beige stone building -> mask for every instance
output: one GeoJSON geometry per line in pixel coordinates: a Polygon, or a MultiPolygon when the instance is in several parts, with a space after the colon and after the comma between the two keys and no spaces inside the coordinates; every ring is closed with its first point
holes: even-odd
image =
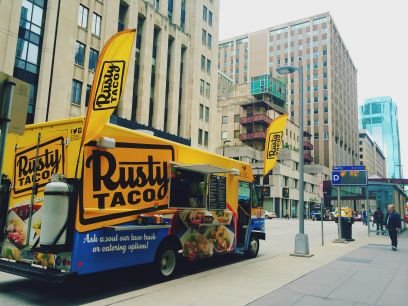
{"type": "Polygon", "coordinates": [[[367,130],[360,130],[359,135],[359,150],[360,164],[365,165],[368,172],[369,177],[387,178],[387,172],[386,159],[384,153],[367,130]]]}
{"type": "Polygon", "coordinates": [[[27,122],[37,122],[85,115],[89,93],[97,59],[105,42],[118,31],[127,28],[137,28],[137,37],[131,59],[125,92],[115,115],[164,132],[190,139],[193,146],[214,151],[216,132],[210,127],[219,123],[216,114],[217,92],[217,72],[219,0],[76,0],[72,1],[54,0],[15,0],[0,2],[0,51],[2,55],[0,62],[0,70],[17,77],[31,84],[30,104],[27,118],[27,122]]]}
{"type": "MultiPolygon", "coordinates": [[[[328,167],[335,165],[350,165],[359,163],[358,152],[358,114],[357,91],[357,72],[349,53],[332,18],[329,13],[326,13],[275,26],[256,32],[239,36],[224,40],[219,43],[219,71],[228,76],[237,84],[250,82],[252,77],[271,73],[273,77],[277,77],[276,68],[282,65],[289,64],[303,67],[305,111],[304,115],[305,129],[313,138],[311,142],[314,148],[311,152],[315,162],[328,167]]],[[[288,77],[288,111],[292,120],[296,124],[299,120],[298,102],[299,85],[297,72],[288,77]]]]}
{"type": "MultiPolygon", "coordinates": [[[[298,217],[299,185],[299,146],[301,142],[298,125],[289,120],[283,136],[283,147],[279,155],[278,163],[271,173],[263,179],[263,171],[264,147],[267,127],[274,119],[285,111],[285,104],[286,94],[284,89],[286,84],[282,83],[282,93],[265,90],[260,93],[256,86],[260,81],[271,84],[279,85],[279,80],[274,80],[269,76],[256,77],[251,80],[251,84],[231,84],[231,80],[220,72],[219,77],[219,88],[218,115],[221,119],[219,140],[217,153],[239,160],[252,163],[255,176],[258,183],[268,187],[264,203],[264,208],[269,211],[274,211],[280,218],[287,213],[291,217],[298,217]]],[[[321,202],[321,191],[322,181],[329,179],[330,172],[327,167],[311,164],[310,154],[313,148],[307,136],[303,140],[305,151],[304,159],[306,163],[304,176],[305,184],[304,196],[306,212],[308,216],[311,209],[321,202]]]]}

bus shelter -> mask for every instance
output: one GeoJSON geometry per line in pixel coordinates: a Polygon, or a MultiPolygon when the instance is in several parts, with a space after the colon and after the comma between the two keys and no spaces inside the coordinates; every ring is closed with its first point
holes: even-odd
{"type": "MultiPolygon", "coordinates": [[[[341,207],[350,207],[354,211],[356,215],[364,210],[368,212],[369,220],[370,221],[374,213],[378,208],[382,210],[385,216],[388,204],[394,204],[396,210],[401,216],[402,230],[406,230],[407,226],[408,211],[407,210],[408,196],[401,185],[389,182],[382,182],[369,180],[367,186],[345,186],[340,189],[341,197],[341,207]]],[[[331,181],[324,181],[324,204],[326,209],[333,211],[338,204],[337,201],[337,188],[331,185],[331,181]]],[[[376,232],[375,228],[372,228],[368,221],[368,232],[376,232]]]]}

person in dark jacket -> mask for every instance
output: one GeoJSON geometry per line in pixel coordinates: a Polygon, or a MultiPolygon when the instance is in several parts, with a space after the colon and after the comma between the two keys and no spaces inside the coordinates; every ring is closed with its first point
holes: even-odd
{"type": "Polygon", "coordinates": [[[388,205],[388,211],[385,217],[385,224],[389,232],[389,234],[391,241],[392,246],[392,250],[395,251],[397,250],[398,238],[398,232],[400,231],[401,225],[401,218],[398,212],[395,211],[395,207],[393,204],[389,204],[391,205],[388,205]]]}
{"type": "Polygon", "coordinates": [[[374,211],[374,216],[373,220],[376,225],[377,236],[378,234],[379,236],[379,231],[381,228],[381,233],[383,233],[383,231],[384,215],[380,207],[379,206],[375,212],[374,211]]]}

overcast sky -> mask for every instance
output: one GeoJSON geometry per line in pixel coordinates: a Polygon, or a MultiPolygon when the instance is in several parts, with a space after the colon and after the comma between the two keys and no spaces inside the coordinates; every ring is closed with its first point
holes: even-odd
{"type": "Polygon", "coordinates": [[[408,138],[405,133],[408,129],[408,66],[407,2],[402,0],[270,0],[220,0],[221,4],[220,13],[220,40],[266,28],[275,25],[329,11],[330,12],[358,70],[358,97],[359,105],[365,98],[377,96],[391,96],[398,105],[399,109],[400,133],[402,161],[404,165],[404,176],[408,177],[408,138]]]}

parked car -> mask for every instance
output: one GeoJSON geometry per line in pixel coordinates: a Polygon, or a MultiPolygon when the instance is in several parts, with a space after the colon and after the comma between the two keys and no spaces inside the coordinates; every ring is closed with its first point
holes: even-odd
{"type": "Polygon", "coordinates": [[[270,219],[277,218],[277,216],[275,212],[269,212],[265,210],[264,213],[264,218],[266,219],[270,219]]]}
{"type": "Polygon", "coordinates": [[[354,214],[353,218],[355,222],[356,221],[362,221],[362,215],[359,211],[358,213],[354,214]]]}
{"type": "Polygon", "coordinates": [[[318,209],[314,209],[313,211],[312,209],[310,216],[311,214],[311,218],[313,221],[317,220],[321,220],[321,213],[320,209],[316,210],[318,209]]]}

